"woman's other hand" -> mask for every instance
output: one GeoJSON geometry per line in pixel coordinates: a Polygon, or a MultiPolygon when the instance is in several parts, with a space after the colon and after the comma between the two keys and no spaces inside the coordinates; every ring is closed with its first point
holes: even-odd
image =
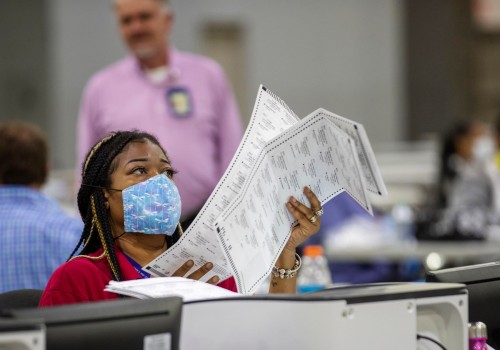
{"type": "MultiPolygon", "coordinates": [[[[172,276],[184,277],[187,278],[197,280],[201,279],[204,276],[213,269],[213,265],[210,261],[206,263],[192,273],[186,276],[189,270],[190,271],[194,264],[193,260],[189,260],[181,266],[172,276]]],[[[215,284],[219,283],[220,279],[218,276],[214,276],[205,282],[211,284],[215,284]]]]}

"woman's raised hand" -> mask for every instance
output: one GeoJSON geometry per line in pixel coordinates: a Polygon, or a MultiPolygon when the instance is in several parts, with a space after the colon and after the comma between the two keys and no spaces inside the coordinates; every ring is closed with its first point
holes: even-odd
{"type": "Polygon", "coordinates": [[[321,221],[320,217],[323,213],[321,204],[313,191],[308,187],[304,187],[304,193],[309,202],[310,207],[306,206],[305,204],[301,203],[294,197],[290,197],[286,205],[289,211],[297,221],[297,223],[293,228],[290,237],[287,242],[284,249],[295,253],[295,249],[307,239],[319,231],[321,221]]]}

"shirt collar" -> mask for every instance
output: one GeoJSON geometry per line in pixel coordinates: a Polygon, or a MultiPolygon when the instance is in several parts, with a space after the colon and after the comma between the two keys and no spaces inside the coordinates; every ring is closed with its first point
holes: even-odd
{"type": "Polygon", "coordinates": [[[169,63],[167,67],[168,71],[167,77],[164,82],[156,84],[152,82],[146,75],[140,64],[139,60],[133,55],[129,55],[128,58],[129,63],[134,69],[141,78],[145,80],[150,84],[157,86],[163,87],[169,85],[176,84],[179,80],[181,76],[181,72],[180,68],[178,64],[178,56],[176,48],[174,46],[170,46],[167,51],[169,63]]]}

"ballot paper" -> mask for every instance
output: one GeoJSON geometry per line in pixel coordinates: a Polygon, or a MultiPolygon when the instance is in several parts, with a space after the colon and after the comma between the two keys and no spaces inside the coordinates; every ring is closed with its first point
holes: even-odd
{"type": "Polygon", "coordinates": [[[125,281],[110,281],[105,288],[106,291],[124,295],[141,299],[169,297],[170,296],[178,296],[182,297],[184,302],[191,301],[213,299],[235,297],[242,295],[217,286],[199,281],[194,280],[181,277],[161,277],[159,278],[154,278],[125,281]]]}
{"type": "Polygon", "coordinates": [[[191,225],[178,241],[163,254],[142,268],[155,276],[170,276],[187,260],[192,259],[195,263],[191,271],[196,270],[207,262],[212,262],[214,267],[201,281],[205,281],[217,274],[222,281],[231,276],[232,272],[219,242],[213,225],[216,219],[240,191],[250,170],[266,142],[280,134],[288,128],[297,123],[299,119],[287,105],[278,97],[261,85],[258,92],[252,116],[241,142],[231,162],[223,176],[191,225]]]}
{"type": "Polygon", "coordinates": [[[300,121],[283,100],[261,85],[258,92],[251,120],[241,143],[231,163],[214,191],[190,227],[175,245],[143,268],[154,276],[171,276],[188,258],[196,261],[192,271],[209,261],[214,264],[213,270],[205,276],[204,281],[216,274],[222,279],[234,276],[240,293],[253,293],[259,285],[269,274],[288,238],[295,221],[284,205],[292,195],[305,204],[309,204],[303,193],[303,187],[308,186],[314,191],[322,205],[345,190],[370,213],[371,209],[366,190],[382,195],[387,192],[365,131],[362,125],[320,108],[300,121]]]}

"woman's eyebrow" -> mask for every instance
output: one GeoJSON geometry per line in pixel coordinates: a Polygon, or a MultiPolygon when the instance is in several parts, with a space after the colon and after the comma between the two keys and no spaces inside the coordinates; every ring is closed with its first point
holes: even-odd
{"type": "MultiPolygon", "coordinates": [[[[126,162],[126,164],[129,164],[135,162],[145,162],[150,160],[150,158],[134,158],[136,159],[131,159],[126,162]]],[[[168,159],[162,159],[164,158],[160,159],[160,162],[165,163],[169,165],[170,165],[170,163],[168,159]]]]}
{"type": "Polygon", "coordinates": [[[144,162],[149,160],[149,158],[138,158],[134,159],[128,160],[126,164],[128,164],[134,162],[144,162]]]}

